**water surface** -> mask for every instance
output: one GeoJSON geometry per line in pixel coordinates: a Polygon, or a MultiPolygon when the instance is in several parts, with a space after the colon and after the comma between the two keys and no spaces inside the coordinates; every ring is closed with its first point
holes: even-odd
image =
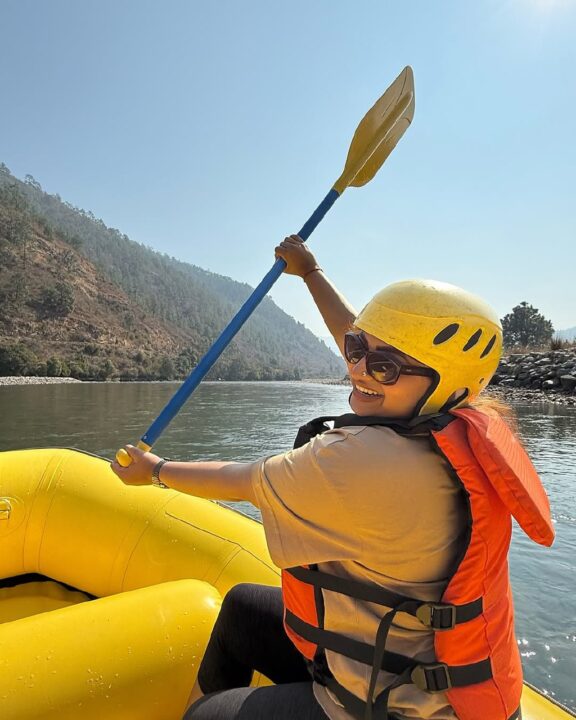
{"type": "MultiPolygon", "coordinates": [[[[574,490],[576,459],[576,409],[543,405],[517,405],[521,435],[550,495],[557,535],[553,549],[543,549],[530,541],[515,527],[511,556],[511,568],[516,606],[517,630],[527,680],[569,707],[576,709],[576,600],[574,589],[576,570],[576,494],[574,490]]],[[[224,459],[249,461],[290,448],[298,425],[314,416],[347,412],[347,389],[339,386],[297,383],[204,383],[159,441],[155,449],[160,455],[181,459],[224,459]]],[[[172,395],[178,385],[170,383],[99,384],[101,383],[0,387],[0,450],[36,447],[74,447],[110,458],[123,443],[137,441],[172,395]]]]}

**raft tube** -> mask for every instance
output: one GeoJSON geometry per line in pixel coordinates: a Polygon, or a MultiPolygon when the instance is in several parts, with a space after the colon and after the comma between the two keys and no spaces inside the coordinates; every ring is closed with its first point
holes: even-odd
{"type": "MultiPolygon", "coordinates": [[[[0,452],[0,717],[4,720],[141,720],[177,720],[181,718],[223,596],[233,586],[243,581],[279,586],[279,572],[269,557],[261,524],[219,504],[154,487],[125,487],[110,470],[109,461],[77,451],[57,449],[0,452]]],[[[576,716],[526,685],[522,700],[523,720],[563,720],[576,716]]]]}

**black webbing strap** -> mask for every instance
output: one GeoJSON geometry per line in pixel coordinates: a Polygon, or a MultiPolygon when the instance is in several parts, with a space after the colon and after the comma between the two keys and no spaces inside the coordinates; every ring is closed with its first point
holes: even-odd
{"type": "Polygon", "coordinates": [[[302,567],[295,567],[284,570],[295,578],[312,586],[352,597],[356,599],[394,608],[403,603],[407,603],[403,611],[416,617],[426,626],[436,630],[443,630],[452,629],[455,625],[466,622],[479,616],[483,610],[482,597],[469,603],[461,605],[454,605],[447,603],[425,602],[387,590],[378,586],[302,567]]]}
{"type": "Polygon", "coordinates": [[[450,667],[442,663],[420,664],[412,660],[412,667],[408,666],[400,673],[396,673],[396,678],[374,699],[379,670],[385,666],[385,661],[388,654],[386,650],[386,641],[393,620],[397,612],[401,612],[403,608],[401,603],[397,608],[384,615],[377,630],[373,655],[373,660],[366,701],[362,701],[344,688],[334,679],[330,680],[328,686],[348,711],[361,720],[389,720],[388,708],[390,692],[401,685],[413,683],[421,689],[430,692],[442,692],[461,683],[468,685],[489,679],[492,675],[489,659],[480,664],[450,667]]]}
{"type": "Polygon", "coordinates": [[[336,697],[347,711],[356,720],[394,720],[397,716],[388,714],[388,704],[390,692],[395,688],[411,682],[409,670],[406,670],[381,692],[373,704],[369,704],[359,698],[340,684],[334,679],[329,680],[326,686],[329,691],[336,697]]]}
{"type": "MultiPolygon", "coordinates": [[[[380,695],[376,698],[371,710],[368,710],[366,703],[333,679],[327,681],[326,686],[355,720],[367,720],[368,717],[372,720],[393,720],[397,717],[394,715],[389,715],[387,710],[390,692],[395,688],[411,682],[409,669],[407,670],[390,685],[386,687],[380,695]]],[[[519,706],[507,720],[522,720],[522,714],[521,709],[519,706]]]]}
{"type": "Polygon", "coordinates": [[[363,720],[366,708],[366,703],[344,687],[333,678],[326,682],[327,689],[335,696],[350,715],[356,720],[363,720]]]}
{"type": "MultiPolygon", "coordinates": [[[[298,566],[284,570],[297,579],[310,585],[349,596],[356,599],[389,607],[393,607],[402,602],[414,599],[373,585],[362,582],[318,571],[312,571],[307,568],[298,566]]],[[[421,601],[414,601],[419,605],[421,601]]]]}
{"type": "Polygon", "coordinates": [[[337,416],[321,416],[310,421],[300,427],[297,433],[293,446],[294,449],[301,447],[309,442],[313,438],[320,434],[329,430],[329,426],[324,423],[335,420],[337,416]]]}
{"type": "Polygon", "coordinates": [[[314,437],[330,429],[326,422],[334,422],[334,428],[361,426],[385,426],[403,435],[420,435],[440,430],[455,419],[455,416],[447,413],[439,413],[426,416],[419,416],[410,420],[392,419],[379,416],[359,416],[353,413],[349,413],[339,416],[322,416],[314,419],[300,427],[293,448],[301,447],[314,437]]]}
{"type": "MultiPolygon", "coordinates": [[[[326,649],[367,665],[372,666],[374,658],[374,647],[361,641],[352,639],[338,633],[317,627],[305,622],[286,608],[285,613],[285,623],[297,634],[304,639],[326,649]]],[[[391,653],[389,654],[396,657],[390,661],[391,669],[383,668],[392,673],[401,673],[412,661],[404,656],[391,653]]]]}
{"type": "Polygon", "coordinates": [[[407,420],[387,418],[379,416],[360,416],[353,413],[348,413],[334,418],[322,418],[323,421],[330,420],[334,420],[334,428],[360,426],[386,426],[403,435],[418,434],[423,434],[433,430],[438,431],[457,418],[447,413],[437,413],[424,416],[418,416],[407,420]]]}
{"type": "Polygon", "coordinates": [[[416,664],[411,673],[412,681],[419,689],[429,692],[444,692],[453,687],[464,687],[484,682],[492,678],[491,660],[487,659],[466,665],[450,666],[443,663],[422,663],[416,664]]]}
{"type": "MultiPolygon", "coordinates": [[[[449,666],[443,663],[419,663],[412,658],[386,650],[382,655],[382,660],[379,669],[399,676],[407,670],[411,672],[411,681],[421,689],[430,692],[441,692],[453,687],[461,687],[486,681],[492,677],[490,660],[486,659],[473,664],[458,666],[449,666]]],[[[367,643],[344,636],[340,634],[311,625],[302,620],[286,609],[285,614],[285,622],[294,632],[304,639],[330,651],[337,653],[372,667],[375,660],[375,648],[367,643]]]]}
{"type": "MultiPolygon", "coordinates": [[[[391,625],[396,613],[403,610],[403,603],[385,615],[380,622],[376,635],[374,647],[374,657],[367,695],[366,704],[365,720],[373,720],[373,713],[376,709],[373,699],[375,694],[378,675],[386,654],[386,642],[391,625]]],[[[408,668],[389,685],[385,689],[378,697],[379,705],[382,709],[382,716],[383,720],[388,720],[388,701],[390,692],[394,687],[411,682],[411,676],[408,668]]],[[[374,713],[374,720],[378,717],[374,713]]]]}

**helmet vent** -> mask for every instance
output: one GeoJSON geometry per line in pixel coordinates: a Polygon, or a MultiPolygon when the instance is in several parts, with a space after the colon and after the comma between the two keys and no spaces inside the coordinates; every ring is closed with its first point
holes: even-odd
{"type": "Polygon", "coordinates": [[[486,347],[481,354],[480,357],[483,358],[488,355],[491,350],[493,347],[496,341],[496,335],[493,335],[486,347]]]}
{"type": "Polygon", "coordinates": [[[482,334],[482,329],[478,329],[469,339],[463,349],[464,353],[469,350],[477,344],[482,334]]]}
{"type": "Polygon", "coordinates": [[[453,337],[460,327],[458,323],[452,323],[439,332],[435,337],[433,341],[433,345],[438,345],[443,343],[453,337]]]}

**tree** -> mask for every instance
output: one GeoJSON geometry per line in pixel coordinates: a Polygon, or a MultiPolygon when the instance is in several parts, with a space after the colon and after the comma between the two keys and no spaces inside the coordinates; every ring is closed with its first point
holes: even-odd
{"type": "Polygon", "coordinates": [[[12,271],[9,276],[4,288],[0,292],[0,302],[3,304],[0,307],[0,316],[8,316],[13,313],[14,309],[6,306],[6,303],[17,305],[21,304],[27,300],[28,296],[28,287],[26,274],[20,271],[12,271]]]}
{"type": "Polygon", "coordinates": [[[528,347],[536,347],[548,344],[552,337],[554,331],[552,322],[544,317],[539,311],[524,300],[502,319],[502,323],[505,347],[511,348],[515,346],[528,347]]]}
{"type": "Polygon", "coordinates": [[[0,346],[0,376],[17,376],[29,374],[32,368],[38,363],[38,359],[32,351],[21,343],[16,343],[4,346],[0,346]]]}
{"type": "Polygon", "coordinates": [[[116,372],[116,368],[110,359],[106,358],[103,364],[99,367],[97,371],[96,376],[98,380],[105,380],[113,376],[116,372]]]}
{"type": "Polygon", "coordinates": [[[42,191],[42,188],[40,184],[31,174],[27,174],[24,181],[25,183],[26,184],[32,187],[37,190],[42,191]]]}
{"type": "Polygon", "coordinates": [[[47,376],[52,377],[59,377],[64,375],[62,361],[58,358],[53,356],[49,358],[46,362],[46,372],[47,376]]]}
{"type": "Polygon", "coordinates": [[[164,380],[171,380],[175,378],[176,372],[173,360],[167,356],[162,356],[158,364],[157,368],[156,373],[159,379],[164,380]]]}
{"type": "Polygon", "coordinates": [[[44,288],[40,296],[38,305],[44,317],[64,317],[70,314],[74,306],[74,297],[73,292],[69,285],[63,282],[58,282],[52,287],[44,288]]]}
{"type": "Polygon", "coordinates": [[[13,245],[25,245],[28,238],[30,227],[30,215],[28,205],[25,197],[14,183],[0,187],[0,244],[3,240],[13,245]]]}

